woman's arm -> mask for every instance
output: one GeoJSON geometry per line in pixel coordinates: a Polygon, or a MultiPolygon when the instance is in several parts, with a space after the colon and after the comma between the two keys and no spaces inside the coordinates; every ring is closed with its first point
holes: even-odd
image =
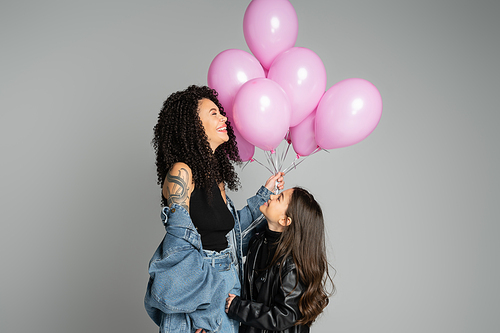
{"type": "Polygon", "coordinates": [[[237,211],[241,224],[242,230],[244,230],[256,219],[262,214],[259,209],[259,208],[264,202],[268,201],[274,190],[276,182],[278,182],[278,189],[283,189],[284,187],[283,173],[282,172],[272,175],[261,188],[257,191],[256,195],[248,199],[247,200],[247,205],[241,209],[237,211]]]}
{"type": "Polygon", "coordinates": [[[242,255],[246,255],[249,240],[250,240],[258,229],[263,225],[265,221],[259,208],[263,204],[270,199],[270,195],[272,195],[276,182],[278,182],[278,189],[283,189],[284,185],[283,174],[281,172],[272,176],[266,181],[265,185],[260,188],[255,195],[247,199],[247,205],[236,212],[240,224],[241,232],[240,236],[242,255]]]}
{"type": "Polygon", "coordinates": [[[189,212],[189,205],[191,193],[194,189],[194,184],[192,178],[192,172],[190,168],[187,164],[180,162],[176,162],[169,171],[165,179],[162,192],[164,197],[167,199],[167,204],[170,208],[173,203],[179,204],[189,212]]]}

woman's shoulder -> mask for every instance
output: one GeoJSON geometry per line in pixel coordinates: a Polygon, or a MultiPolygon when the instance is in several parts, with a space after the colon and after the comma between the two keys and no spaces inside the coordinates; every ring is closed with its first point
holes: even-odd
{"type": "Polygon", "coordinates": [[[191,168],[185,163],[181,162],[175,162],[172,166],[168,172],[164,181],[162,193],[167,200],[169,206],[173,202],[183,205],[188,211],[189,203],[189,197],[193,190],[194,190],[194,186],[191,168]]]}
{"type": "Polygon", "coordinates": [[[168,173],[171,174],[175,174],[180,171],[183,170],[187,172],[188,174],[192,175],[192,171],[191,169],[186,163],[182,162],[177,162],[173,164],[168,173]]]}
{"type": "Polygon", "coordinates": [[[169,170],[166,177],[165,182],[165,186],[172,182],[177,184],[182,183],[191,184],[193,179],[192,172],[191,168],[187,164],[183,162],[175,162],[169,170]]]}

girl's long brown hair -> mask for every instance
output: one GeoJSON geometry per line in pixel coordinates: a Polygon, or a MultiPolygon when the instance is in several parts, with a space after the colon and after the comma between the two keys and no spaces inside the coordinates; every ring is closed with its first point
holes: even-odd
{"type": "Polygon", "coordinates": [[[294,187],[286,213],[292,220],[291,224],[282,232],[275,255],[272,261],[271,265],[281,259],[281,269],[287,257],[292,256],[296,266],[299,280],[304,284],[306,288],[299,302],[299,309],[303,317],[295,325],[311,325],[329,303],[328,297],[332,295],[335,289],[332,279],[329,274],[326,253],[324,222],[321,208],[312,195],[305,189],[298,187],[294,187]],[[326,283],[331,283],[331,292],[327,291],[326,283]]]}

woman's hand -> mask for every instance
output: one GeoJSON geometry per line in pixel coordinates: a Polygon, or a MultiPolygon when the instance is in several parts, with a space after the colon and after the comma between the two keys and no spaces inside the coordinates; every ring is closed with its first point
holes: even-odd
{"type": "Polygon", "coordinates": [[[229,295],[226,299],[226,303],[225,312],[228,313],[229,308],[233,299],[234,299],[236,295],[232,294],[227,294],[229,295]]]}
{"type": "Polygon", "coordinates": [[[270,177],[266,182],[265,186],[266,188],[276,194],[277,190],[275,189],[282,190],[284,189],[284,173],[282,172],[278,172],[278,173],[270,177]]]}

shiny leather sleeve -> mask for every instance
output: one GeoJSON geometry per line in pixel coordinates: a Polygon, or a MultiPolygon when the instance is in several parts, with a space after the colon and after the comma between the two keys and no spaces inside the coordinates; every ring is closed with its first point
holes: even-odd
{"type": "Polygon", "coordinates": [[[249,300],[243,300],[238,296],[234,298],[228,311],[228,316],[233,319],[237,320],[248,326],[254,327],[263,330],[279,331],[292,327],[301,316],[298,306],[299,301],[303,291],[303,286],[299,283],[294,290],[297,279],[297,271],[294,269],[283,276],[282,284],[282,288],[279,288],[278,293],[272,298],[271,306],[267,306],[262,303],[253,302],[249,300]]]}

